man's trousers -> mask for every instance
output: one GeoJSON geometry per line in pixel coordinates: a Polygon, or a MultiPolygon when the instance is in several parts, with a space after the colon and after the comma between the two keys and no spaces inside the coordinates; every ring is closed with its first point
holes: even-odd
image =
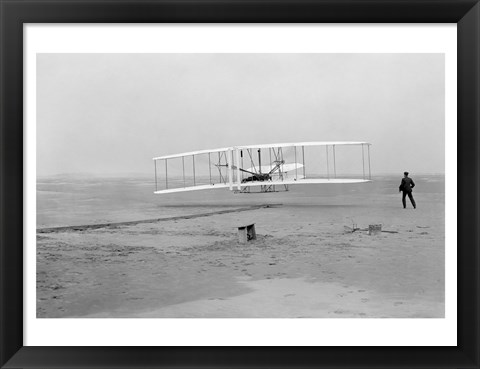
{"type": "Polygon", "coordinates": [[[409,198],[414,208],[416,208],[416,204],[412,194],[412,191],[402,191],[403,193],[402,199],[403,207],[406,208],[406,196],[408,195],[409,198]]]}

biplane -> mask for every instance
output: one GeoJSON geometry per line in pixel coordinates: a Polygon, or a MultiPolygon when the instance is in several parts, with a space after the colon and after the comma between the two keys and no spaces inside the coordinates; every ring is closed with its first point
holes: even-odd
{"type": "Polygon", "coordinates": [[[237,193],[247,193],[257,188],[261,192],[269,192],[288,191],[288,185],[309,184],[326,184],[363,183],[371,181],[370,157],[370,142],[302,142],[300,143],[290,143],[238,146],[208,150],[202,150],[163,156],[153,158],[155,170],[155,194],[162,194],[189,191],[226,188],[237,193]]]}

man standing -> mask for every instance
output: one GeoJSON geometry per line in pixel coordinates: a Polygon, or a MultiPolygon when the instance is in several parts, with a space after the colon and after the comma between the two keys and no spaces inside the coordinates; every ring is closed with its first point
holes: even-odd
{"type": "Polygon", "coordinates": [[[399,187],[399,192],[402,191],[403,193],[402,199],[403,207],[406,208],[406,196],[408,195],[409,198],[415,210],[416,208],[416,204],[414,199],[412,195],[412,190],[415,185],[414,181],[410,178],[408,176],[409,172],[404,172],[404,178],[403,178],[399,187]]]}

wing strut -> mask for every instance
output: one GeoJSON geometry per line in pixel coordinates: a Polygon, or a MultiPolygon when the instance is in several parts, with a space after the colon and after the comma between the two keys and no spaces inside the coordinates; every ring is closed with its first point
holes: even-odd
{"type": "MultiPolygon", "coordinates": [[[[243,150],[240,150],[241,161],[241,165],[242,169],[244,167],[243,154],[243,150]]],[[[244,177],[242,172],[241,179],[242,181],[244,177]]]]}
{"type": "Polygon", "coordinates": [[[335,145],[333,145],[333,155],[334,171],[334,178],[336,178],[336,160],[335,149],[335,145]]]}
{"type": "Polygon", "coordinates": [[[295,164],[295,180],[298,180],[298,175],[297,168],[298,170],[297,166],[298,168],[297,161],[297,151],[296,146],[294,146],[294,150],[295,164]]]}
{"type": "Polygon", "coordinates": [[[209,151],[208,155],[209,161],[209,183],[212,184],[211,168],[211,154],[209,151]]]}
{"type": "Polygon", "coordinates": [[[182,156],[182,163],[183,177],[184,187],[186,187],[185,174],[184,156],[182,156]]]}
{"type": "Polygon", "coordinates": [[[363,179],[365,179],[365,168],[364,153],[364,146],[363,144],[361,145],[362,151],[362,158],[363,174],[363,179]]]}
{"type": "Polygon", "coordinates": [[[220,168],[221,160],[221,155],[219,151],[218,154],[218,165],[220,166],[217,166],[219,173],[219,182],[224,182],[222,181],[221,166],[220,168]]]}
{"type": "Polygon", "coordinates": [[[157,178],[157,164],[156,160],[154,160],[155,174],[155,185],[156,191],[158,191],[157,178]]]}
{"type": "Polygon", "coordinates": [[[368,154],[369,168],[369,178],[371,181],[371,174],[370,159],[370,145],[367,146],[368,150],[368,154]]]}
{"type": "Polygon", "coordinates": [[[235,149],[236,157],[236,161],[237,165],[236,168],[236,174],[237,190],[241,190],[241,187],[240,182],[241,184],[240,175],[240,170],[239,166],[240,158],[240,151],[237,147],[237,149],[235,149]]]}
{"type": "Polygon", "coordinates": [[[329,161],[328,148],[328,144],[326,147],[326,153],[327,169],[327,179],[330,179],[329,172],[329,161]]]}
{"type": "Polygon", "coordinates": [[[305,180],[306,178],[305,163],[305,157],[304,150],[304,146],[302,146],[302,156],[303,172],[303,176],[305,180]]]}
{"type": "Polygon", "coordinates": [[[196,185],[195,170],[195,157],[196,156],[192,155],[193,171],[193,178],[194,186],[196,185]]]}
{"type": "Polygon", "coordinates": [[[269,158],[270,162],[269,160],[270,164],[270,168],[272,169],[272,161],[271,152],[271,148],[269,148],[269,158]]]}
{"type": "Polygon", "coordinates": [[[258,153],[259,169],[259,174],[262,174],[261,163],[261,149],[258,149],[258,153]]]}
{"type": "Polygon", "coordinates": [[[168,159],[165,159],[165,164],[166,176],[165,180],[166,178],[166,189],[168,189],[168,167],[167,163],[168,159]]]}
{"type": "Polygon", "coordinates": [[[231,191],[233,188],[233,169],[232,165],[233,159],[233,154],[232,149],[228,149],[228,158],[227,163],[229,163],[228,168],[229,187],[231,191]]]}

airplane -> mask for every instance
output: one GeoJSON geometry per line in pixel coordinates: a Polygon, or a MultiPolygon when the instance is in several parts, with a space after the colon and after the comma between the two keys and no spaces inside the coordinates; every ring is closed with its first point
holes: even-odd
{"type": "Polygon", "coordinates": [[[188,191],[224,188],[228,188],[235,193],[249,193],[251,188],[259,187],[261,192],[277,192],[278,187],[288,191],[288,186],[292,184],[321,184],[362,183],[371,181],[370,164],[370,143],[364,142],[312,142],[284,143],[238,146],[208,150],[202,150],[163,156],[153,158],[155,169],[155,194],[163,194],[188,191]],[[336,173],[337,149],[345,146],[356,146],[361,148],[361,154],[363,174],[340,178],[336,173]],[[321,163],[326,171],[323,176],[313,173],[318,171],[321,163]],[[314,156],[306,150],[316,150],[314,156]],[[317,165],[305,165],[306,160],[317,165]],[[321,159],[318,150],[324,150],[321,159]],[[368,160],[364,157],[367,150],[368,160]],[[368,163],[368,174],[365,170],[368,163]],[[218,172],[218,178],[215,172],[215,168],[218,172]],[[253,151],[257,153],[256,158],[253,151]]]}

